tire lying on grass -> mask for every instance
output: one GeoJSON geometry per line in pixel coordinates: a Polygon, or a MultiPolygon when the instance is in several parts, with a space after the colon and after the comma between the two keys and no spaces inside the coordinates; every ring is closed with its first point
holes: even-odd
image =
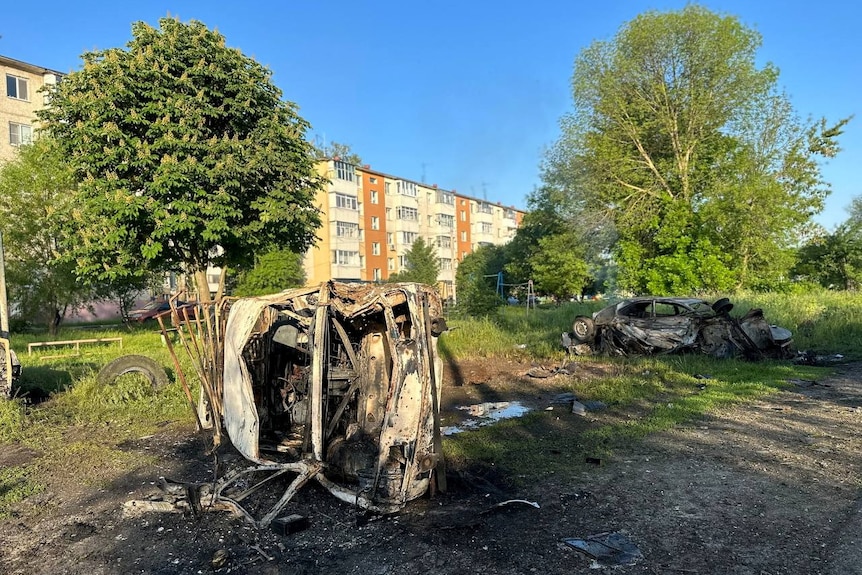
{"type": "Polygon", "coordinates": [[[122,375],[130,373],[139,373],[148,379],[154,392],[169,384],[168,376],[164,368],[154,360],[146,356],[133,354],[119,357],[105,365],[98,374],[97,379],[100,385],[112,385],[116,379],[122,375]]]}

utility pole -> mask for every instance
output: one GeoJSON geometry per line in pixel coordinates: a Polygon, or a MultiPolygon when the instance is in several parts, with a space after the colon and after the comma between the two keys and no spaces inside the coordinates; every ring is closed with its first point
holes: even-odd
{"type": "Polygon", "coordinates": [[[5,263],[2,239],[2,232],[0,232],[0,353],[0,359],[3,363],[2,369],[0,369],[0,399],[8,399],[11,395],[13,379],[11,353],[11,346],[9,340],[8,308],[5,275],[5,263]]]}

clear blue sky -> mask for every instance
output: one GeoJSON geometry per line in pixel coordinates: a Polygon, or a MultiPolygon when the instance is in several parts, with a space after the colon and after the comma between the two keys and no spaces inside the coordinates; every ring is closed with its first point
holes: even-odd
{"type": "MultiPolygon", "coordinates": [[[[622,24],[645,10],[681,9],[687,2],[666,0],[606,0],[598,3],[557,0],[504,0],[417,2],[404,1],[193,1],[147,0],[143,1],[45,0],[36,3],[6,2],[0,13],[0,54],[63,72],[78,69],[82,52],[125,45],[131,37],[130,23],[140,20],[156,25],[158,18],[171,14],[185,21],[197,19],[225,34],[228,42],[272,69],[276,83],[313,126],[313,137],[350,144],[374,169],[450,189],[524,208],[526,195],[538,184],[538,166],[544,149],[558,137],[558,119],[571,108],[569,84],[574,56],[595,39],[610,39],[622,24]]],[[[859,112],[862,87],[862,43],[857,39],[862,21],[862,3],[845,0],[710,0],[700,3],[717,12],[735,15],[763,35],[762,60],[774,63],[781,71],[780,81],[800,115],[836,120],[859,112]]],[[[857,174],[862,166],[862,116],[858,114],[841,139],[844,151],[823,168],[834,190],[818,220],[829,228],[844,220],[850,200],[862,192],[857,174]]]]}

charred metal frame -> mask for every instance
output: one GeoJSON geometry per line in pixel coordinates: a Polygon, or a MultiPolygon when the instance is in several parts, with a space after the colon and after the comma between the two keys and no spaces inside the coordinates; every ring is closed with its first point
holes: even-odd
{"type": "MultiPolygon", "coordinates": [[[[329,282],[317,287],[296,289],[264,297],[225,300],[202,308],[190,318],[187,309],[173,310],[179,341],[191,357],[202,386],[196,410],[199,428],[212,430],[213,448],[217,448],[225,431],[235,448],[255,465],[217,480],[210,492],[211,503],[228,504],[260,528],[269,524],[311,478],[341,500],[374,512],[391,513],[431,489],[446,490],[438,412],[442,363],[437,353],[436,339],[446,328],[439,297],[433,289],[420,284],[351,284],[329,282]],[[291,472],[296,475],[279,500],[258,520],[243,502],[270,482],[291,472]],[[262,475],[262,479],[245,488],[246,479],[262,475]],[[265,435],[274,442],[268,444],[263,441],[265,435]]],[[[190,404],[193,396],[170,339],[165,337],[190,404]]]]}

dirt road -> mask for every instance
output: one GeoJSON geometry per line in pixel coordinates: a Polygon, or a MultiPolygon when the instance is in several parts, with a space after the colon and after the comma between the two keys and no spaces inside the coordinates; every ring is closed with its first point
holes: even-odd
{"type": "MultiPolygon", "coordinates": [[[[128,453],[156,457],[157,462],[122,477],[82,482],[61,469],[48,491],[29,499],[16,516],[0,525],[0,572],[9,574],[220,573],[352,573],[374,575],[413,573],[590,573],[591,560],[562,543],[562,539],[620,530],[638,546],[644,559],[620,570],[625,573],[729,573],[750,575],[862,573],[862,508],[859,501],[862,464],[862,364],[843,366],[841,375],[812,384],[800,381],[800,386],[648,438],[569,482],[549,480],[512,494],[454,480],[449,494],[411,504],[401,515],[383,518],[365,517],[314,487],[302,491],[289,510],[309,517],[309,529],[289,536],[255,530],[227,514],[207,513],[198,518],[172,514],[121,515],[122,502],[149,496],[159,475],[190,481],[205,481],[211,478],[211,462],[202,456],[201,441],[179,429],[124,445],[128,453]],[[506,496],[538,502],[540,509],[521,504],[491,507],[506,496]]],[[[2,446],[0,463],[10,463],[38,455],[2,446]]],[[[506,382],[495,378],[479,383],[500,398],[507,394],[506,382]]]]}

